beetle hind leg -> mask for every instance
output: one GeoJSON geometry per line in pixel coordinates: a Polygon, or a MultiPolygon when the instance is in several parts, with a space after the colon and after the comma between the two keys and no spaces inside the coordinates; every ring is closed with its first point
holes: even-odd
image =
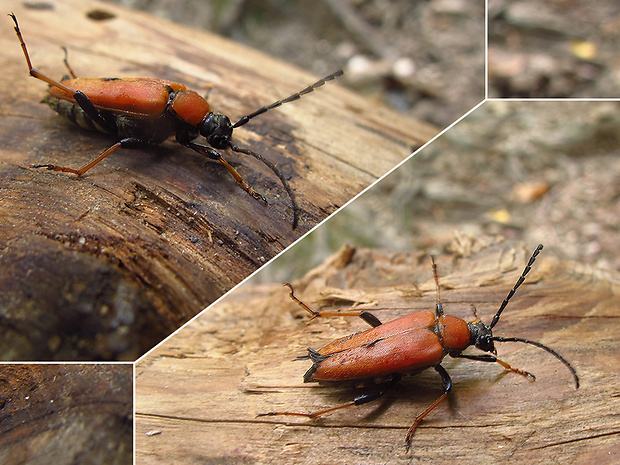
{"type": "Polygon", "coordinates": [[[56,80],[35,69],[32,65],[26,45],[20,30],[18,22],[16,17],[14,13],[7,14],[12,18],[15,24],[14,29],[19,41],[25,57],[29,70],[29,74],[34,77],[48,83],[49,84],[73,95],[76,91],[56,80]]]}
{"type": "Polygon", "coordinates": [[[69,72],[71,77],[75,79],[77,77],[70,65],[68,61],[68,52],[67,48],[63,46],[62,48],[64,52],[64,62],[65,66],[69,72]]]}
{"type": "Polygon", "coordinates": [[[357,397],[352,401],[338,406],[310,413],[284,412],[271,412],[259,414],[256,416],[277,416],[281,415],[292,416],[301,416],[313,419],[334,411],[349,407],[361,405],[374,401],[381,397],[392,388],[400,381],[401,377],[400,375],[393,375],[390,381],[383,384],[380,388],[368,393],[363,394],[357,397]]]}

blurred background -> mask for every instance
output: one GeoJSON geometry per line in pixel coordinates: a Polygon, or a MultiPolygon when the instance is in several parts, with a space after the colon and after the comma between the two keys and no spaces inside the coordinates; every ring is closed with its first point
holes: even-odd
{"type": "Polygon", "coordinates": [[[297,279],[346,243],[353,246],[438,253],[454,248],[457,237],[466,247],[473,237],[480,244],[497,236],[524,241],[532,249],[539,243],[545,244],[545,254],[613,270],[620,270],[620,250],[618,243],[620,222],[620,102],[524,102],[490,101],[485,103],[388,176],[337,213],[256,276],[257,282],[275,282],[297,279]]]}
{"type": "Polygon", "coordinates": [[[506,0],[489,0],[489,97],[620,98],[620,3],[616,0],[521,0],[517,2],[506,0]]]}
{"type": "Polygon", "coordinates": [[[477,0],[318,0],[312,1],[288,0],[107,0],[127,7],[139,9],[170,20],[219,34],[270,54],[321,76],[343,67],[346,74],[341,82],[369,99],[443,128],[456,120],[484,98],[485,86],[485,19],[484,2],[477,0]]]}

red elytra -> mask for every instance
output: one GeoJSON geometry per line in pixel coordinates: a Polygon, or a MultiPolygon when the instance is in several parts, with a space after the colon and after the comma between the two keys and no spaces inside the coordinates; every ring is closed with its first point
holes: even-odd
{"type": "MultiPolygon", "coordinates": [[[[178,98],[190,92],[196,96],[196,102],[205,104],[197,108],[202,115],[195,124],[198,124],[210,110],[208,103],[203,98],[193,91],[188,91],[184,85],[164,80],[148,78],[124,78],[120,79],[92,78],[74,78],[61,80],[62,84],[72,89],[78,90],[86,95],[96,108],[131,115],[145,117],[154,117],[162,115],[167,109],[170,102],[170,95],[173,91],[175,97],[172,104],[176,106],[178,98]]],[[[47,90],[51,96],[77,104],[73,94],[62,88],[52,86],[47,90]]]]}
{"type": "Polygon", "coordinates": [[[48,164],[37,164],[32,167],[82,175],[118,148],[133,148],[161,143],[174,135],[179,143],[210,159],[221,162],[242,188],[254,198],[267,203],[266,199],[246,183],[241,176],[220,154],[216,149],[229,149],[235,152],[252,155],[270,168],[279,179],[291,200],[293,212],[293,230],[298,225],[299,211],[291,186],[275,164],[249,149],[237,147],[231,140],[233,130],[245,124],[253,118],[281,105],[295,100],[343,74],[342,70],[333,73],[300,91],[246,115],[233,124],[227,116],[212,111],[207,101],[194,91],[188,90],[184,85],[170,81],[150,78],[76,78],[65,58],[65,63],[72,77],[58,81],[40,72],[33,67],[15,15],[10,13],[28,66],[30,75],[50,84],[49,93],[44,100],[52,109],[84,128],[92,129],[109,134],[117,139],[116,143],[104,151],[94,160],[78,169],[48,164]],[[202,135],[209,145],[198,144],[192,141],[202,135]]]}
{"type": "Polygon", "coordinates": [[[444,328],[443,343],[435,330],[435,314],[431,311],[420,311],[385,323],[373,328],[349,337],[344,337],[325,346],[317,351],[321,356],[330,356],[318,364],[309,381],[339,381],[363,379],[374,377],[381,377],[397,372],[408,372],[426,368],[441,362],[446,351],[463,350],[470,344],[469,330],[466,322],[459,318],[448,315],[440,316],[438,324],[444,328]]]}
{"type": "Polygon", "coordinates": [[[440,288],[436,265],[432,257],[432,266],[436,287],[436,312],[426,310],[407,315],[382,324],[376,317],[368,312],[316,312],[294,295],[293,287],[287,283],[291,299],[311,314],[312,318],[328,316],[358,316],[370,324],[373,328],[339,339],[317,350],[309,349],[309,355],[299,359],[310,358],[313,364],[304,376],[304,382],[322,381],[335,382],[366,380],[381,381],[376,390],[359,396],[349,403],[311,413],[281,412],[268,412],[257,416],[289,415],[315,418],[332,411],[369,402],[380,397],[392,387],[405,375],[413,375],[432,367],[439,373],[442,379],[443,394],[416,417],[405,438],[406,451],[410,448],[412,436],[420,422],[438,405],[446,398],[452,387],[452,382],[448,373],[440,364],[446,355],[456,358],[498,363],[505,369],[535,380],[534,374],[513,367],[496,357],[494,342],[521,342],[536,346],[553,355],[569,369],[578,389],[579,379],[576,372],[569,362],[552,349],[538,342],[522,338],[494,336],[492,330],[499,320],[501,314],[516,291],[524,281],[543,246],[539,245],[533,253],[521,275],[500,306],[490,325],[483,324],[477,317],[475,308],[472,304],[476,321],[467,322],[457,317],[444,314],[440,296],[440,288]],[[479,349],[494,354],[462,354],[471,344],[479,349]]]}

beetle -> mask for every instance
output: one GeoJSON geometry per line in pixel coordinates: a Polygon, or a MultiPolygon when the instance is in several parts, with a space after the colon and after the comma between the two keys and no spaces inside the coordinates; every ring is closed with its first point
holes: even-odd
{"type": "Polygon", "coordinates": [[[293,212],[293,229],[297,228],[299,213],[294,194],[288,182],[275,164],[249,149],[238,147],[231,139],[233,130],[248,123],[251,119],[283,104],[295,101],[326,83],[342,75],[343,71],[339,70],[323,78],[300,91],[246,115],[233,124],[227,116],[212,111],[206,99],[181,84],[167,80],[148,78],[77,78],[68,64],[65,48],[65,64],[71,76],[58,81],[33,68],[15,13],[10,13],[31,76],[46,82],[50,85],[48,92],[42,103],[46,103],[55,111],[83,128],[96,130],[114,136],[117,142],[99,154],[97,158],[78,169],[59,166],[52,164],[36,164],[32,167],[82,175],[119,148],[134,148],[162,143],[174,134],[178,143],[222,164],[246,192],[254,198],[267,204],[267,200],[246,183],[241,176],[221,155],[217,149],[226,149],[253,156],[270,168],[279,179],[291,201],[293,212]],[[205,137],[209,146],[192,142],[199,136],[205,137]]]}
{"type": "Polygon", "coordinates": [[[534,374],[513,367],[496,357],[495,342],[521,342],[541,348],[561,361],[571,372],[577,390],[579,386],[578,375],[570,363],[554,350],[538,342],[523,338],[494,336],[492,332],[507,304],[524,281],[543,246],[538,245],[516,283],[503,301],[489,326],[479,320],[473,303],[472,308],[475,318],[474,322],[467,322],[457,317],[444,314],[440,296],[440,287],[435,260],[431,257],[433,275],[436,286],[436,300],[435,311],[425,310],[407,315],[385,323],[369,312],[317,312],[296,297],[291,283],[284,283],[289,289],[291,299],[312,315],[312,319],[327,316],[358,316],[371,325],[370,329],[336,340],[317,350],[309,348],[309,354],[297,359],[311,359],[312,365],[304,375],[304,382],[342,382],[372,380],[381,381],[377,390],[359,396],[349,403],[311,413],[277,412],[262,413],[258,416],[290,415],[316,418],[329,412],[356,405],[361,405],[377,399],[395,385],[405,375],[414,375],[432,367],[440,374],[443,393],[427,408],[416,417],[405,438],[405,448],[409,451],[413,434],[422,420],[447,397],[452,388],[451,378],[441,363],[445,356],[487,362],[497,362],[505,369],[535,381],[534,374]],[[463,354],[464,350],[472,345],[488,354],[463,354]]]}

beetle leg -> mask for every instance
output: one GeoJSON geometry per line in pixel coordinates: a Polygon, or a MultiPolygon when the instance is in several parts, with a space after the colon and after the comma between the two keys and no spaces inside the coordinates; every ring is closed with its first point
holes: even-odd
{"type": "MultiPolygon", "coordinates": [[[[64,91],[72,95],[77,103],[92,120],[103,128],[108,132],[114,134],[116,130],[114,122],[108,121],[95,107],[87,96],[82,91],[77,91],[33,68],[26,45],[24,41],[15,15],[10,13],[15,25],[14,29],[19,40],[28,66],[30,75],[64,91]]],[[[67,61],[67,51],[64,47],[65,55],[65,64],[73,77],[76,77],[67,61]]]]}
{"type": "Polygon", "coordinates": [[[64,52],[65,57],[64,58],[64,63],[70,74],[73,79],[77,78],[76,74],[74,72],[70,66],[68,60],[68,52],[67,48],[63,46],[62,48],[64,52]]]}
{"type": "Polygon", "coordinates": [[[75,90],[65,85],[60,82],[55,80],[33,68],[30,58],[17,21],[16,17],[13,12],[8,15],[11,16],[15,24],[14,29],[16,34],[18,38],[26,60],[30,75],[36,78],[44,81],[51,85],[61,89],[71,94],[75,94],[75,90]]]}
{"type": "Polygon", "coordinates": [[[245,182],[240,174],[214,149],[210,147],[192,142],[179,134],[177,134],[177,141],[181,144],[189,148],[206,157],[217,161],[224,165],[230,173],[244,190],[250,194],[254,198],[262,201],[267,205],[267,200],[260,194],[255,191],[245,182]]]}
{"type": "Polygon", "coordinates": [[[395,374],[389,382],[385,383],[383,387],[372,392],[361,395],[357,397],[352,401],[345,404],[311,413],[281,412],[271,412],[259,414],[256,416],[275,416],[279,415],[296,416],[302,416],[308,418],[316,418],[330,412],[353,406],[362,405],[375,400],[381,397],[392,388],[401,379],[401,375],[395,374]]]}
{"type": "Polygon", "coordinates": [[[94,160],[78,169],[78,170],[71,168],[58,166],[51,164],[36,164],[31,166],[35,168],[45,168],[52,171],[68,172],[80,176],[93,167],[113,152],[119,148],[132,148],[146,144],[142,141],[135,138],[127,138],[121,140],[104,151],[94,160]]]}
{"type": "Polygon", "coordinates": [[[482,354],[475,354],[471,355],[465,354],[454,355],[455,358],[465,358],[471,360],[489,362],[494,362],[498,363],[507,370],[508,370],[521,375],[533,381],[537,378],[531,373],[520,369],[515,368],[511,366],[507,363],[499,359],[492,355],[482,354]]]}
{"type": "Polygon", "coordinates": [[[434,258],[435,257],[431,255],[432,270],[436,286],[436,303],[435,320],[434,325],[436,329],[441,345],[443,346],[444,334],[444,326],[440,323],[440,319],[444,314],[440,296],[440,287],[438,275],[437,268],[434,258]]]}
{"type": "Polygon", "coordinates": [[[253,156],[267,166],[278,177],[291,201],[293,212],[293,229],[296,229],[299,219],[299,208],[295,199],[295,195],[288,182],[276,165],[258,153],[246,148],[241,148],[230,142],[229,143],[230,150],[240,153],[253,156]]]}
{"type": "Polygon", "coordinates": [[[378,318],[369,312],[364,311],[356,312],[321,312],[313,310],[306,304],[300,300],[294,295],[294,291],[292,285],[289,283],[283,283],[283,286],[288,287],[290,298],[301,307],[312,315],[312,319],[319,317],[334,316],[357,316],[361,318],[366,322],[373,327],[376,327],[382,324],[378,318]]]}
{"type": "Polygon", "coordinates": [[[481,321],[478,315],[477,310],[474,304],[472,303],[471,302],[470,307],[474,316],[474,322],[479,322],[481,321]]]}
{"type": "Polygon", "coordinates": [[[74,92],[73,97],[78,105],[93,122],[98,125],[108,133],[113,134],[117,133],[116,125],[114,121],[106,118],[106,114],[99,111],[86,94],[79,90],[74,92]]]}
{"type": "Polygon", "coordinates": [[[451,378],[445,369],[440,364],[433,367],[440,375],[442,379],[442,384],[443,394],[426,409],[420,414],[416,418],[413,424],[409,429],[405,440],[405,444],[407,452],[409,451],[411,443],[411,439],[417,427],[423,419],[445,399],[451,390],[452,384],[451,378]]]}
{"type": "Polygon", "coordinates": [[[440,287],[436,264],[435,263],[434,256],[431,256],[432,268],[434,278],[436,286],[436,321],[438,321],[439,317],[443,316],[443,307],[441,302],[440,293],[440,287]]]}

